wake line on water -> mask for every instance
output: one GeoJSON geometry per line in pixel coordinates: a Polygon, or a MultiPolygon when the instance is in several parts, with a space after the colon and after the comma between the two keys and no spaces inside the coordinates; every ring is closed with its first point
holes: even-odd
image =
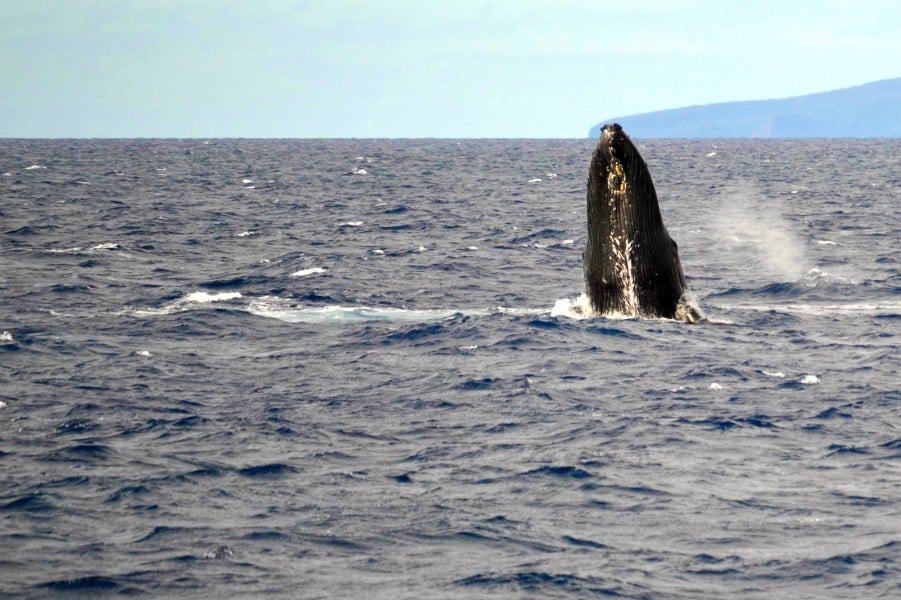
{"type": "Polygon", "coordinates": [[[194,292],[163,307],[142,309],[127,309],[123,312],[139,317],[163,316],[188,311],[210,309],[237,310],[290,323],[381,321],[396,322],[420,322],[440,320],[461,316],[486,316],[494,314],[525,315],[539,315],[552,313],[550,309],[498,307],[494,308],[426,309],[414,309],[385,307],[328,305],[317,307],[301,306],[288,299],[271,296],[247,298],[238,292],[211,293],[203,292],[194,292]]]}
{"type": "MultiPolygon", "coordinates": [[[[559,298],[551,308],[508,307],[416,309],[389,307],[351,306],[334,305],[313,307],[298,305],[291,299],[272,296],[246,297],[238,292],[209,293],[205,292],[193,292],[162,307],[156,308],[125,308],[117,313],[144,318],[201,310],[234,310],[289,323],[357,322],[368,321],[407,323],[435,321],[464,316],[479,317],[497,315],[524,316],[546,316],[576,320],[603,318],[615,320],[640,320],[639,316],[616,313],[602,314],[594,312],[585,293],[574,299],[559,298]]],[[[666,321],[672,319],[652,319],[666,321]]]]}
{"type": "MultiPolygon", "coordinates": [[[[578,320],[598,316],[591,313],[587,298],[584,294],[574,301],[567,299],[558,300],[552,308],[528,308],[518,307],[415,309],[388,307],[354,306],[331,305],[314,307],[298,305],[292,300],[273,296],[247,297],[238,292],[209,293],[205,292],[193,292],[162,307],[133,309],[127,308],[119,312],[139,317],[163,316],[182,312],[208,309],[237,310],[290,323],[381,321],[396,322],[420,322],[440,320],[461,316],[487,316],[498,314],[517,316],[541,316],[566,317],[578,320]]],[[[627,315],[610,315],[610,318],[635,318],[627,315]]]]}
{"type": "MultiPolygon", "coordinates": [[[[290,323],[347,323],[372,321],[377,322],[413,323],[446,320],[462,316],[483,317],[497,315],[551,317],[580,321],[585,319],[679,321],[670,319],[643,319],[639,316],[615,313],[600,314],[593,311],[588,298],[584,293],[574,299],[560,298],[551,308],[507,307],[418,309],[387,307],[332,305],[322,306],[305,306],[296,304],[293,299],[272,296],[246,297],[238,292],[209,293],[205,292],[193,292],[162,307],[156,308],[126,308],[116,313],[145,318],[201,310],[233,310],[290,323]]],[[[792,303],[778,304],[710,304],[720,311],[751,311],[797,313],[811,316],[869,314],[901,314],[901,301],[876,301],[839,304],[792,303]]],[[[727,320],[708,317],[704,320],[711,324],[735,324],[727,320]]]]}
{"type": "Polygon", "coordinates": [[[895,314],[901,314],[901,302],[887,301],[889,302],[856,302],[840,304],[832,303],[827,304],[801,303],[713,305],[717,308],[728,310],[742,311],[794,313],[815,316],[866,314],[886,315],[895,314]]]}

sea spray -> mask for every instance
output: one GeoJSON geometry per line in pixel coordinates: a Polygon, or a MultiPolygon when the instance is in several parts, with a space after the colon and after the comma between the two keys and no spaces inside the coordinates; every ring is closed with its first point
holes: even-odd
{"type": "Polygon", "coordinates": [[[720,208],[710,222],[713,236],[722,248],[737,259],[751,263],[783,281],[798,281],[811,269],[797,231],[797,224],[791,222],[784,214],[784,208],[780,200],[768,197],[748,186],[741,186],[726,191],[721,197],[720,208]]]}

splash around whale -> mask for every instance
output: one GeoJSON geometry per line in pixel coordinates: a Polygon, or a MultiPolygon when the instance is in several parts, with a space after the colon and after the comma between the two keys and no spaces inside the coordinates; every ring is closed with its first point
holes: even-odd
{"type": "Polygon", "coordinates": [[[703,315],[689,296],[676,245],[664,226],[651,176],[640,153],[618,123],[604,125],[590,165],[587,186],[587,240],[583,255],[585,289],[592,311],[600,314],[655,318],[668,318],[693,323],[702,319],[703,315]]]}

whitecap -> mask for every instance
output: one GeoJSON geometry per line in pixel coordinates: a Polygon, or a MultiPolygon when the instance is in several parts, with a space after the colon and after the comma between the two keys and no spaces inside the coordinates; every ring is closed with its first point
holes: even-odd
{"type": "Polygon", "coordinates": [[[236,292],[224,292],[211,294],[207,292],[193,292],[161,308],[133,309],[126,308],[120,313],[131,314],[142,317],[145,316],[151,316],[166,315],[190,309],[188,305],[195,304],[209,304],[243,298],[242,293],[236,292]]]}
{"type": "Polygon", "coordinates": [[[574,300],[567,298],[557,299],[551,311],[550,315],[556,317],[561,316],[579,320],[597,316],[592,308],[587,294],[583,293],[574,300]]]}
{"type": "Polygon", "coordinates": [[[765,370],[761,371],[766,375],[770,377],[779,378],[784,378],[785,376],[784,372],[779,371],[771,372],[765,370]]]}
{"type": "Polygon", "coordinates": [[[714,390],[721,390],[725,388],[720,384],[715,382],[714,382],[709,385],[709,389],[714,390]]]}
{"type": "Polygon", "coordinates": [[[706,157],[714,157],[718,154],[714,151],[713,151],[706,154],[706,157]]]}
{"type": "Polygon", "coordinates": [[[424,252],[428,249],[425,246],[421,245],[417,248],[417,252],[424,252]]]}
{"type": "Polygon", "coordinates": [[[349,222],[340,223],[339,226],[354,227],[358,227],[363,225],[363,221],[347,221],[349,222]]]}
{"type": "Polygon", "coordinates": [[[115,243],[108,242],[106,243],[102,243],[94,246],[89,249],[91,250],[110,250],[119,248],[119,244],[115,243]]]}
{"type": "Polygon", "coordinates": [[[0,343],[14,343],[14,339],[12,335],[9,331],[0,332],[0,343]]]}
{"type": "Polygon", "coordinates": [[[837,243],[833,241],[829,240],[816,240],[816,244],[821,245],[837,245],[837,243]]]}
{"type": "Polygon", "coordinates": [[[528,183],[535,183],[542,182],[542,179],[537,177],[529,180],[528,183]]]}
{"type": "Polygon", "coordinates": [[[145,350],[141,350],[136,353],[136,354],[143,357],[150,357],[151,355],[151,353],[149,351],[145,350]]]}
{"type": "Polygon", "coordinates": [[[870,303],[866,302],[839,304],[818,304],[804,303],[774,304],[741,304],[729,306],[719,306],[724,309],[769,312],[776,312],[792,314],[796,313],[815,316],[844,315],[852,315],[864,313],[871,314],[894,314],[901,311],[901,302],[893,301],[879,301],[870,303]]]}
{"type": "Polygon", "coordinates": [[[12,173],[10,172],[6,172],[2,174],[4,175],[2,176],[7,177],[11,177],[12,175],[12,173]]]}
{"type": "Polygon", "coordinates": [[[558,176],[556,173],[550,172],[548,173],[546,173],[545,176],[549,179],[554,179],[558,176]]]}
{"type": "Polygon", "coordinates": [[[792,190],[791,189],[790,194],[798,194],[799,192],[799,190],[792,190]]]}
{"type": "Polygon", "coordinates": [[[252,185],[247,185],[249,186],[245,186],[245,189],[256,189],[256,186],[252,185]]]}
{"type": "Polygon", "coordinates": [[[548,310],[543,308],[532,308],[508,307],[498,306],[496,309],[499,314],[517,316],[534,316],[548,314],[548,310]]]}
{"type": "Polygon", "coordinates": [[[371,253],[379,255],[383,255],[386,253],[382,250],[380,249],[375,249],[371,251],[373,252],[371,253]]]}
{"type": "Polygon", "coordinates": [[[714,317],[708,316],[704,316],[704,322],[714,325],[734,325],[737,324],[733,321],[725,319],[714,317]]]}
{"type": "Polygon", "coordinates": [[[805,283],[815,286],[823,280],[831,282],[835,282],[845,284],[857,285],[857,281],[846,275],[838,273],[822,271],[818,268],[812,268],[804,277],[805,283]]]}
{"type": "Polygon", "coordinates": [[[469,351],[477,349],[480,346],[476,345],[466,345],[462,346],[459,346],[458,349],[462,351],[469,351]]]}
{"type": "Polygon", "coordinates": [[[806,274],[804,279],[813,279],[825,277],[829,275],[823,271],[816,267],[809,270],[806,274]]]}
{"type": "Polygon", "coordinates": [[[45,169],[46,167],[38,165],[32,165],[27,167],[24,169],[28,171],[32,170],[45,169]]]}
{"type": "Polygon", "coordinates": [[[77,253],[79,252],[84,248],[80,247],[72,247],[70,248],[48,249],[47,252],[49,253],[60,254],[77,253]]]}
{"type": "Polygon", "coordinates": [[[801,384],[807,385],[811,385],[819,383],[819,379],[816,375],[808,374],[803,377],[800,381],[801,384]]]}
{"type": "Polygon", "coordinates": [[[364,169],[362,168],[351,171],[355,174],[360,175],[366,175],[367,173],[368,172],[364,169]]]}
{"type": "MultiPolygon", "coordinates": [[[[557,299],[549,314],[555,317],[565,317],[577,320],[602,317],[609,320],[651,320],[675,322],[685,322],[682,318],[673,319],[660,317],[642,317],[636,314],[630,314],[613,311],[605,313],[598,313],[592,306],[588,295],[584,292],[574,299],[565,298],[557,299]]],[[[733,324],[728,321],[714,321],[710,322],[721,324],[733,324]]],[[[682,300],[692,303],[691,297],[687,294],[682,300]]],[[[692,308],[699,310],[697,306],[692,304],[692,308]]],[[[703,320],[708,321],[706,317],[702,315],[703,320]]]]}
{"type": "Polygon", "coordinates": [[[572,239],[565,239],[560,242],[561,245],[570,245],[574,244],[574,240],[572,239]]]}
{"type": "Polygon", "coordinates": [[[186,302],[203,303],[209,303],[242,298],[242,294],[238,292],[223,292],[211,294],[206,292],[194,292],[184,297],[182,301],[186,302]]]}
{"type": "Polygon", "coordinates": [[[336,305],[320,307],[311,307],[297,306],[287,299],[265,296],[252,301],[247,308],[248,312],[255,315],[279,320],[290,323],[354,322],[369,321],[414,322],[423,322],[448,319],[460,315],[483,315],[490,313],[486,310],[455,310],[380,308],[364,306],[346,306],[336,305]]]}
{"type": "Polygon", "coordinates": [[[600,317],[610,320],[637,320],[639,317],[633,314],[627,314],[614,311],[602,314],[595,311],[591,304],[587,294],[583,293],[574,301],[567,299],[558,299],[551,311],[551,316],[562,316],[578,320],[600,317]]]}
{"type": "Polygon", "coordinates": [[[235,235],[238,237],[248,237],[254,235],[255,235],[259,232],[254,231],[250,231],[248,230],[249,231],[244,231],[235,235]]]}
{"type": "Polygon", "coordinates": [[[476,246],[469,246],[465,249],[471,251],[476,251],[480,249],[476,246]]]}
{"type": "Polygon", "coordinates": [[[325,273],[327,269],[320,267],[312,267],[314,268],[302,269],[290,274],[289,277],[304,277],[312,275],[325,273]]]}
{"type": "Polygon", "coordinates": [[[243,178],[242,180],[242,184],[249,184],[253,183],[253,180],[249,178],[243,178]]]}
{"type": "Polygon", "coordinates": [[[0,409],[5,408],[7,405],[7,403],[1,400],[0,401],[0,409]]]}

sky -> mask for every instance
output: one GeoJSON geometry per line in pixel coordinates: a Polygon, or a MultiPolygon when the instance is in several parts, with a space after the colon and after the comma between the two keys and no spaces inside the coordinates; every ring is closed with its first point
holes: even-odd
{"type": "Polygon", "coordinates": [[[0,137],[586,137],[589,126],[612,117],[712,102],[788,97],[901,76],[901,9],[894,1],[805,1],[607,0],[296,1],[262,0],[3,0],[0,4],[0,137]]]}

